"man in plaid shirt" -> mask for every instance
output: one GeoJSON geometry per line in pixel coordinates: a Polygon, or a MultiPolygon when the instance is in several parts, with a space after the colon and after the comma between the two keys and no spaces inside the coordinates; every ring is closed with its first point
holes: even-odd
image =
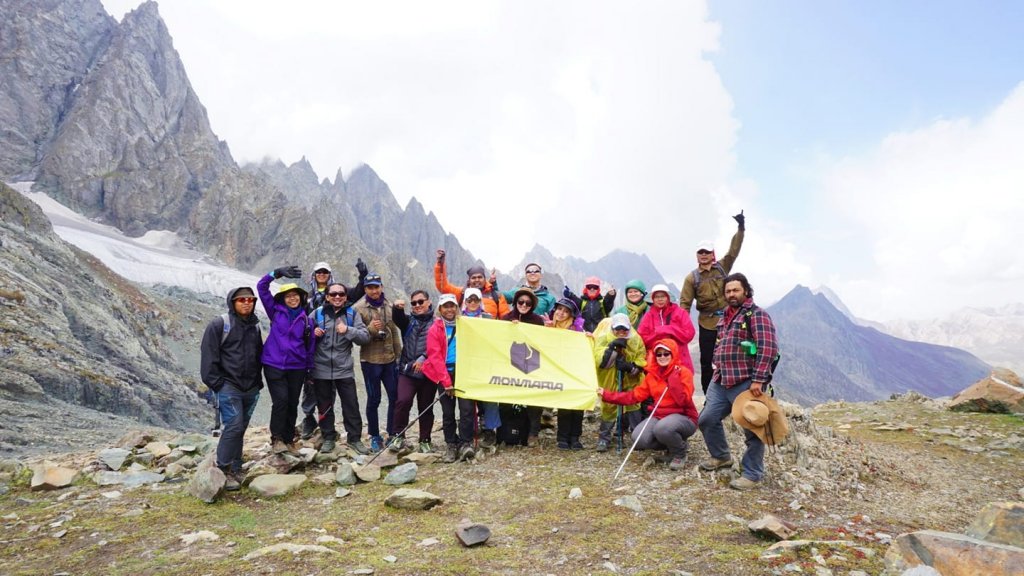
{"type": "MultiPolygon", "coordinates": [[[[728,307],[717,325],[717,339],[714,355],[715,370],[706,394],[705,405],[697,421],[711,457],[700,464],[701,469],[709,471],[733,466],[733,462],[722,422],[731,412],[733,403],[740,394],[748,389],[755,398],[766,392],[766,387],[771,378],[772,362],[778,352],[774,326],[767,312],[753,303],[753,290],[744,274],[734,273],[725,277],[724,294],[728,307]]],[[[739,490],[747,490],[755,487],[764,475],[763,457],[765,445],[753,432],[745,429],[746,448],[741,461],[742,475],[731,482],[729,487],[739,490]]]]}

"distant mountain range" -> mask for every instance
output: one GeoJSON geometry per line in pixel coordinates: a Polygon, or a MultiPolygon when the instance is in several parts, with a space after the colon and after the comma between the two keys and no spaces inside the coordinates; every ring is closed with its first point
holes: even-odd
{"type": "Polygon", "coordinates": [[[776,325],[783,356],[776,376],[778,389],[782,397],[809,405],[832,399],[863,401],[885,398],[892,394],[915,390],[932,397],[949,396],[965,388],[991,372],[988,365],[968,352],[950,347],[905,340],[888,335],[873,328],[857,325],[823,294],[815,294],[807,287],[797,286],[778,302],[767,308],[776,325]]]}

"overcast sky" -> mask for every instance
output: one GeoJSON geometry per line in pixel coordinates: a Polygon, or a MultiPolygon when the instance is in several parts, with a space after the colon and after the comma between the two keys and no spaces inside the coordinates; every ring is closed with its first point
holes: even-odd
{"type": "MultiPolygon", "coordinates": [[[[695,244],[708,237],[724,252],[735,226],[730,216],[743,208],[749,217],[747,241],[735,269],[746,272],[766,305],[799,284],[831,286],[856,315],[872,319],[933,317],[964,306],[994,306],[1023,299],[1024,160],[1024,43],[1018,28],[1024,17],[1022,2],[666,2],[278,2],[246,0],[174,0],[159,7],[214,130],[241,163],[274,156],[290,164],[305,156],[322,178],[367,163],[386,181],[403,207],[414,195],[475,255],[506,272],[537,242],[560,254],[595,259],[616,248],[647,253],[665,277],[678,284],[694,265],[695,244]]],[[[102,0],[116,19],[139,3],[134,0],[102,0]]]]}

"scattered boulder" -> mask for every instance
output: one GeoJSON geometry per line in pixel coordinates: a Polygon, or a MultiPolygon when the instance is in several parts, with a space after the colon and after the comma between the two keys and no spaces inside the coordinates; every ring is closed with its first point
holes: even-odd
{"type": "Polygon", "coordinates": [[[780,519],[772,514],[767,514],[759,519],[751,522],[747,526],[750,531],[760,536],[775,540],[787,540],[793,536],[797,530],[797,526],[790,522],[780,519]]]}
{"type": "Polygon", "coordinates": [[[212,459],[207,459],[197,468],[190,481],[188,486],[188,490],[191,495],[206,503],[212,503],[222,494],[226,480],[226,476],[218,467],[214,465],[212,459]]]}
{"type": "Polygon", "coordinates": [[[329,486],[335,483],[335,475],[329,472],[319,474],[313,477],[312,482],[319,485],[329,486]]]}
{"type": "Polygon", "coordinates": [[[637,513],[643,513],[643,508],[638,498],[634,495],[626,495],[613,500],[614,505],[626,508],[637,513]]]}
{"type": "Polygon", "coordinates": [[[298,555],[304,553],[317,553],[336,554],[336,551],[321,545],[305,545],[286,543],[280,543],[257,549],[244,556],[242,560],[252,560],[263,556],[280,552],[289,552],[294,555],[298,555]]]}
{"type": "Polygon", "coordinates": [[[372,482],[380,479],[381,475],[381,469],[374,464],[368,464],[364,465],[356,464],[352,464],[352,468],[358,479],[364,482],[372,482]]]}
{"type": "Polygon", "coordinates": [[[385,501],[385,505],[395,508],[409,510],[427,510],[443,502],[441,498],[428,492],[414,489],[400,488],[391,494],[385,501]]]}
{"type": "Polygon", "coordinates": [[[417,464],[410,462],[396,467],[385,476],[384,483],[390,485],[401,485],[410,483],[415,481],[418,469],[417,464]]]}
{"type": "Polygon", "coordinates": [[[54,490],[63,488],[71,485],[79,473],[72,469],[58,466],[52,462],[47,461],[34,467],[30,487],[31,491],[50,490],[54,490]]]}
{"type": "Polygon", "coordinates": [[[983,412],[1024,414],[1024,386],[1016,374],[1007,369],[997,368],[992,374],[953,396],[949,406],[949,410],[964,412],[983,412]]]}
{"type": "Polygon", "coordinates": [[[118,472],[114,471],[98,471],[92,475],[93,482],[100,486],[119,485],[123,485],[127,487],[135,487],[143,485],[160,483],[164,481],[165,477],[164,475],[149,471],[118,472]]]}
{"type": "Polygon", "coordinates": [[[349,486],[357,483],[357,478],[351,464],[345,460],[339,461],[335,477],[335,481],[342,486],[349,486]]]}
{"type": "Polygon", "coordinates": [[[398,455],[389,450],[385,450],[374,458],[371,464],[382,469],[392,467],[398,465],[398,455]]]}
{"type": "Polygon", "coordinates": [[[138,430],[131,430],[126,433],[117,441],[116,446],[127,449],[142,448],[154,439],[151,435],[138,430]]]}
{"type": "Polygon", "coordinates": [[[161,458],[170,454],[171,450],[170,446],[165,442],[151,441],[144,446],[144,449],[152,454],[157,459],[161,458]]]}
{"type": "Polygon", "coordinates": [[[143,451],[138,453],[134,454],[132,458],[134,462],[142,465],[147,467],[152,465],[155,458],[153,454],[148,452],[143,451]]]}
{"type": "Polygon", "coordinates": [[[351,490],[343,487],[337,487],[335,494],[335,498],[343,498],[350,495],[352,492],[351,490]]]}
{"type": "Polygon", "coordinates": [[[455,532],[456,537],[463,546],[470,547],[485,543],[491,537],[491,531],[485,524],[474,523],[464,520],[456,527],[455,532]]]}
{"type": "Polygon", "coordinates": [[[577,499],[582,498],[583,494],[581,489],[577,487],[573,487],[570,491],[568,497],[570,499],[577,499]]]}
{"type": "Polygon", "coordinates": [[[415,462],[418,466],[423,466],[435,463],[440,457],[440,455],[434,452],[429,453],[413,452],[402,456],[399,460],[400,463],[415,462]]]}
{"type": "Polygon", "coordinates": [[[274,497],[286,495],[305,483],[306,479],[306,475],[292,474],[283,475],[281,474],[271,474],[257,477],[249,484],[248,489],[253,491],[264,497],[274,497]]]}
{"type": "Polygon", "coordinates": [[[966,532],[967,535],[984,541],[1024,548],[1024,503],[1018,502],[994,502],[985,506],[966,532]]]}
{"type": "Polygon", "coordinates": [[[116,471],[120,470],[124,465],[131,453],[130,451],[123,448],[108,448],[99,452],[97,456],[99,461],[111,470],[116,471]]]}
{"type": "Polygon", "coordinates": [[[181,535],[179,538],[184,546],[188,546],[198,541],[215,541],[219,539],[219,535],[207,530],[203,530],[195,532],[181,535]]]}
{"type": "Polygon", "coordinates": [[[287,474],[304,464],[303,460],[288,453],[283,453],[279,454],[274,454],[264,460],[266,464],[274,469],[277,474],[287,474]]]}
{"type": "Polygon", "coordinates": [[[928,566],[943,574],[1024,574],[1024,549],[1018,547],[982,541],[965,535],[927,530],[898,535],[885,555],[886,572],[898,574],[917,566],[928,566]]]}

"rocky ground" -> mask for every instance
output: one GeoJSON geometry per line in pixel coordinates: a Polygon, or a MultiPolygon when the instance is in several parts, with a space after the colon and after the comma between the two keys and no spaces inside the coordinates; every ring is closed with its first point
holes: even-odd
{"type": "MultiPolygon", "coordinates": [[[[549,436],[536,448],[503,448],[472,463],[419,465],[415,482],[407,486],[438,495],[444,502],[428,511],[407,511],[383,504],[397,487],[378,481],[347,486],[339,493],[334,469],[354,456],[340,452],[322,463],[297,464],[290,475],[307,478],[303,485],[281,497],[263,496],[252,485],[207,505],[189,494],[187,478],[213,442],[200,436],[164,437],[178,448],[157,444],[134,450],[137,473],[111,476],[95,451],[49,457],[79,473],[71,487],[52,491],[31,491],[29,466],[40,460],[5,461],[0,500],[0,561],[6,573],[202,574],[327,573],[426,574],[879,574],[892,539],[898,534],[927,528],[961,533],[988,502],[1024,499],[1024,422],[1019,416],[951,413],[940,403],[912,395],[891,401],[866,404],[829,403],[807,413],[793,406],[788,409],[794,432],[781,450],[769,456],[769,475],[759,490],[740,494],[725,487],[732,472],[700,473],[695,465],[706,453],[699,437],[692,440],[688,469],[674,474],[642,453],[633,456],[618,481],[611,480],[622,454],[558,451],[549,436]],[[768,553],[772,541],[753,534],[746,524],[769,513],[796,526],[793,538],[847,543],[805,545],[768,553]],[[467,549],[456,538],[457,525],[466,519],[488,526],[492,537],[483,545],[467,549]],[[127,477],[155,482],[130,488],[127,477]]],[[[245,455],[258,463],[248,478],[270,472],[265,428],[251,431],[245,455]]],[[[736,453],[740,433],[733,429],[731,439],[736,453]]]]}

